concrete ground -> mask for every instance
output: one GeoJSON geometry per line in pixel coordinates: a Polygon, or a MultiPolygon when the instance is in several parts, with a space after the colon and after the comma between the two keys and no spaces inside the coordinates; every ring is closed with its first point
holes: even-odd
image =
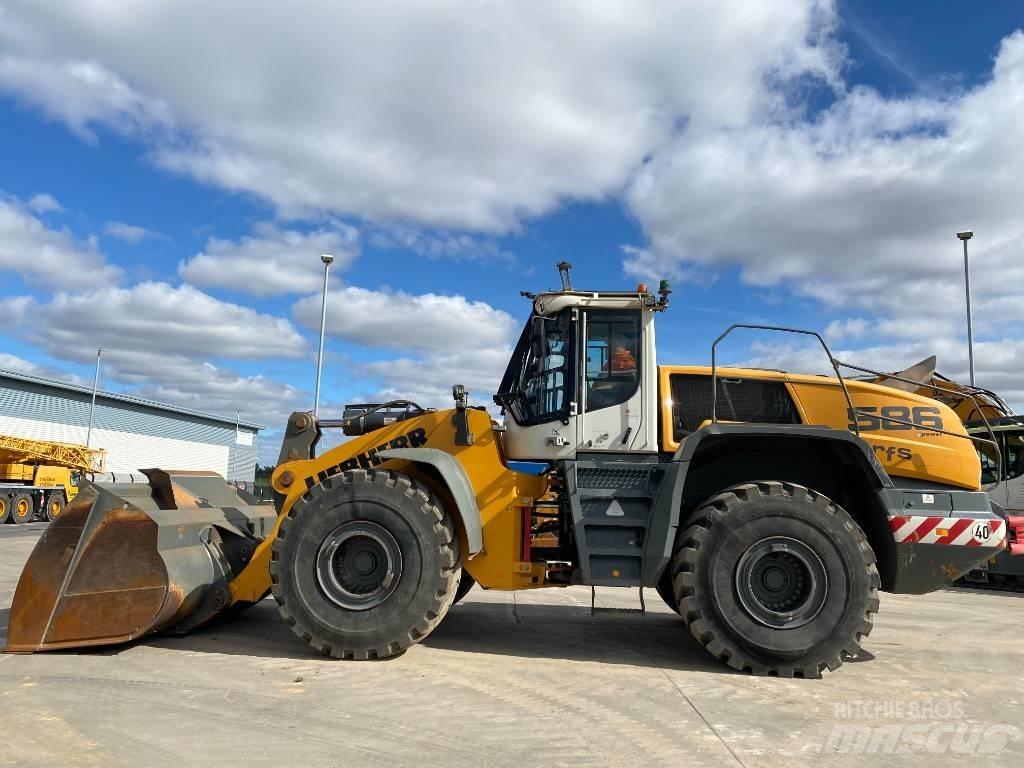
{"type": "MultiPolygon", "coordinates": [[[[270,599],[241,617],[182,638],[162,637],[107,651],[0,657],[0,705],[4,714],[0,765],[65,766],[481,766],[685,765],[690,766],[878,766],[1024,765],[1023,595],[950,590],[923,597],[886,595],[867,647],[870,655],[816,681],[756,678],[734,673],[710,657],[650,590],[647,614],[591,613],[588,588],[510,594],[473,591],[426,641],[395,660],[341,663],[314,655],[280,620],[270,599]]],[[[10,603],[20,570],[44,524],[0,527],[0,635],[5,636],[10,603]]],[[[636,591],[598,589],[599,606],[637,607],[636,591]]]]}

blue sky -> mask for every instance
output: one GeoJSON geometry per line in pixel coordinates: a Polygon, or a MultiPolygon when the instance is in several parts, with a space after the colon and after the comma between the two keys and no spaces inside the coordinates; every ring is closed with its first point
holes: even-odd
{"type": "MultiPolygon", "coordinates": [[[[324,399],[330,409],[352,400],[403,394],[443,403],[449,383],[466,382],[479,402],[487,400],[529,305],[518,292],[556,286],[555,261],[572,260],[579,286],[617,288],[664,276],[675,282],[674,308],[659,322],[662,361],[705,363],[711,339],[732,322],[764,322],[824,329],[844,356],[891,370],[938,351],[941,370],[963,379],[966,366],[957,228],[974,227],[980,382],[1024,403],[1016,375],[1024,352],[1020,202],[1024,197],[1024,167],[1016,152],[1024,117],[1024,10],[1016,2],[785,2],[651,4],[565,2],[543,12],[526,4],[492,4],[468,20],[442,3],[371,15],[361,3],[311,3],[284,19],[274,3],[255,3],[245,21],[195,2],[142,4],[134,13],[102,0],[87,0],[66,13],[60,3],[0,0],[0,270],[0,367],[89,379],[95,347],[105,346],[104,386],[277,426],[289,410],[311,405],[319,252],[336,251],[324,399]]],[[[787,341],[744,339],[727,352],[736,361],[817,370],[822,360],[787,341]]]]}

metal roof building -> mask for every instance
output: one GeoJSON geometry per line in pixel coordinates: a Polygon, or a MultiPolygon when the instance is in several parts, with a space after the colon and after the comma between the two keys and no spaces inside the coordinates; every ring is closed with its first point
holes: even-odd
{"type": "MultiPolygon", "coordinates": [[[[134,473],[143,468],[157,467],[166,469],[215,471],[232,481],[253,481],[257,458],[258,436],[261,425],[186,409],[117,393],[97,392],[90,447],[107,449],[106,466],[108,473],[134,473]]],[[[85,444],[91,405],[91,388],[22,373],[0,370],[0,433],[35,439],[85,444]]]]}

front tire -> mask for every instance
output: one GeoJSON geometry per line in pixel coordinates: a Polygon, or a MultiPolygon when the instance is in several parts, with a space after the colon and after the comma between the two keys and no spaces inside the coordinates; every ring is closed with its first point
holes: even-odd
{"type": "Polygon", "coordinates": [[[282,523],[272,547],[271,576],[273,593],[281,615],[299,637],[324,654],[347,659],[375,659],[396,655],[427,636],[440,622],[452,604],[461,575],[458,539],[452,522],[441,503],[425,487],[403,474],[379,470],[351,470],[323,481],[295,503],[282,523]]]}
{"type": "Polygon", "coordinates": [[[471,576],[467,570],[463,569],[460,580],[458,584],[454,599],[452,605],[458,604],[472,589],[476,584],[475,579],[471,576]]]}
{"type": "Polygon", "coordinates": [[[846,511],[822,495],[794,483],[760,482],[736,486],[710,499],[691,516],[678,539],[672,561],[673,587],[681,612],[695,638],[713,654],[733,668],[755,674],[817,678],[825,668],[834,671],[848,658],[859,654],[861,638],[871,633],[873,615],[878,609],[879,576],[872,551],[861,529],[846,511]]]}

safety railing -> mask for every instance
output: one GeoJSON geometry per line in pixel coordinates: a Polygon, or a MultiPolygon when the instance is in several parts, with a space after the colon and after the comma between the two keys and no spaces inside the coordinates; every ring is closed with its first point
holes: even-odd
{"type": "Polygon", "coordinates": [[[936,392],[941,392],[970,400],[981,416],[990,439],[965,433],[961,434],[933,427],[924,427],[916,422],[891,416],[882,417],[882,423],[892,423],[966,439],[991,446],[996,455],[997,483],[1002,476],[1002,457],[994,431],[973,394],[932,384],[927,384],[894,374],[877,371],[838,360],[833,354],[821,334],[810,330],[778,326],[754,324],[733,324],[713,342],[711,352],[712,386],[712,423],[717,423],[718,378],[717,369],[717,348],[722,341],[737,329],[760,330],[811,336],[817,339],[829,360],[847,402],[850,418],[851,431],[860,436],[859,414],[875,417],[874,413],[856,408],[841,372],[844,368],[887,379],[899,381],[936,392]]]}

